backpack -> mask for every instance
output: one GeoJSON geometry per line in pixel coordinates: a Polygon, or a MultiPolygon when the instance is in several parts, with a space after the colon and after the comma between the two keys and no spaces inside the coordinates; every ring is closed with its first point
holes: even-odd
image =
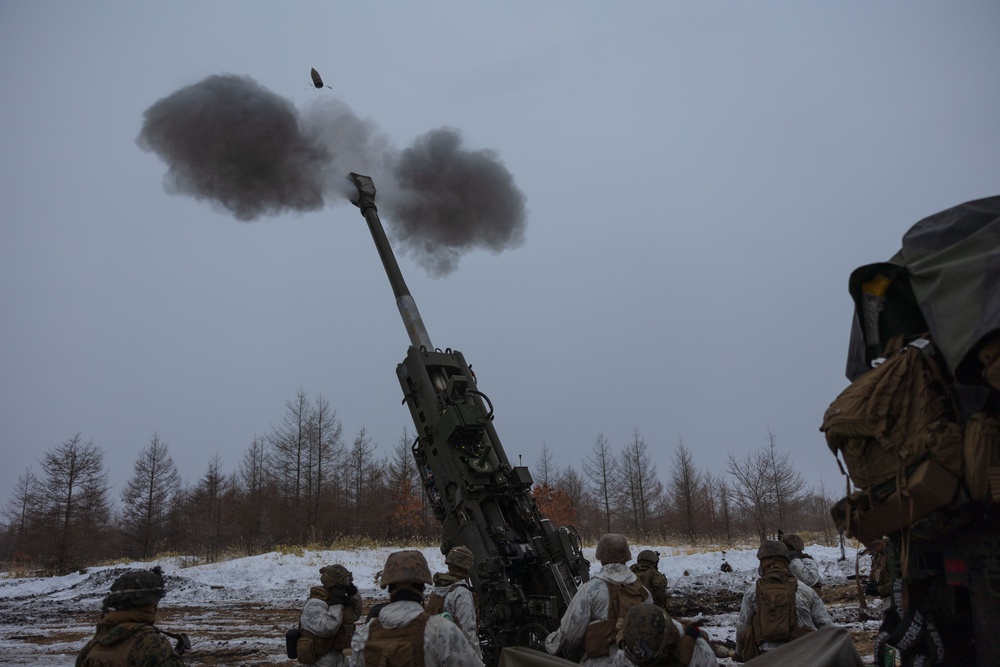
{"type": "Polygon", "coordinates": [[[424,611],[407,625],[399,628],[383,628],[378,618],[371,620],[369,635],[364,647],[364,667],[424,667],[424,631],[431,614],[424,611]]]}
{"type": "Polygon", "coordinates": [[[642,566],[635,564],[630,568],[637,578],[649,592],[654,604],[665,610],[667,605],[667,598],[666,589],[668,582],[666,576],[653,567],[649,566],[642,566]]]}
{"type": "Polygon", "coordinates": [[[594,622],[588,625],[584,635],[583,642],[584,650],[588,658],[592,658],[609,655],[610,646],[620,640],[625,615],[631,607],[644,602],[649,593],[638,579],[630,583],[620,584],[606,582],[609,597],[608,606],[608,619],[594,622]]]}
{"type": "Polygon", "coordinates": [[[949,391],[950,383],[946,380],[929,337],[924,336],[900,348],[901,338],[889,342],[885,361],[858,378],[839,395],[826,411],[821,429],[832,452],[842,458],[850,479],[860,491],[840,501],[832,511],[839,528],[864,542],[895,532],[953,501],[964,469],[963,452],[963,434],[949,391]]]}
{"type": "Polygon", "coordinates": [[[751,622],[757,643],[766,641],[773,642],[784,642],[790,640],[793,628],[797,625],[796,594],[798,580],[787,570],[776,568],[766,572],[756,581],[756,593],[757,611],[751,622]]]}

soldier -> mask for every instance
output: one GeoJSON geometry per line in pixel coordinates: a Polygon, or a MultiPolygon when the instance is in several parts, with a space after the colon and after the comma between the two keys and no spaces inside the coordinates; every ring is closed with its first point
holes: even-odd
{"type": "Polygon", "coordinates": [[[620,534],[606,534],[599,539],[595,555],[603,567],[590,580],[582,584],[570,602],[561,620],[559,629],[548,635],[545,641],[546,650],[551,654],[583,645],[585,655],[580,663],[595,667],[611,665],[614,657],[618,651],[618,620],[624,618],[628,610],[634,605],[642,602],[651,603],[652,599],[649,593],[638,580],[635,574],[625,565],[632,557],[626,537],[620,534]]]}
{"type": "Polygon", "coordinates": [[[630,568],[646,589],[650,592],[654,604],[667,611],[667,591],[668,583],[667,579],[658,569],[659,556],[658,552],[650,550],[642,550],[636,558],[636,563],[630,568]]]}
{"type": "Polygon", "coordinates": [[[449,550],[445,562],[448,573],[435,573],[432,578],[434,586],[431,590],[426,606],[427,611],[432,614],[448,612],[473,646],[477,654],[481,656],[481,649],[479,641],[476,599],[469,583],[469,574],[474,562],[474,556],[471,550],[464,546],[456,546],[449,550]]]}
{"type": "Polygon", "coordinates": [[[632,665],[656,667],[718,667],[718,661],[712,649],[695,624],[686,625],[671,618],[667,612],[657,606],[648,604],[638,604],[630,608],[625,617],[619,651],[613,662],[614,667],[628,667],[632,665]]]}
{"type": "Polygon", "coordinates": [[[393,552],[387,558],[380,581],[380,586],[388,589],[390,601],[369,623],[358,629],[351,642],[352,654],[348,663],[353,667],[380,665],[384,667],[399,667],[421,664],[425,667],[441,667],[452,665],[483,667],[484,663],[456,624],[439,615],[432,615],[423,608],[423,589],[433,581],[426,560],[421,552],[414,550],[393,552]]]}
{"type": "Polygon", "coordinates": [[[822,583],[818,565],[812,557],[804,552],[804,542],[798,534],[786,534],[780,536],[780,541],[785,544],[789,551],[789,570],[794,574],[796,578],[817,591],[822,587],[822,583]]]}
{"type": "Polygon", "coordinates": [[[309,596],[301,612],[299,626],[301,634],[296,646],[299,661],[305,664],[315,664],[321,667],[343,667],[347,663],[342,651],[350,646],[355,629],[355,623],[360,615],[361,601],[358,590],[353,583],[353,574],[341,564],[320,567],[321,585],[310,588],[309,596]]]}
{"type": "Polygon", "coordinates": [[[804,583],[796,579],[789,569],[789,555],[787,546],[783,542],[769,540],[762,543],[757,553],[760,578],[745,591],[737,623],[736,640],[742,659],[746,661],[815,630],[832,624],[828,611],[816,592],[804,583]]]}
{"type": "Polygon", "coordinates": [[[161,570],[158,566],[150,570],[138,570],[125,573],[113,582],[109,594],[103,600],[102,615],[94,638],[89,641],[77,656],[76,667],[183,667],[180,651],[190,646],[186,635],[168,635],[178,640],[176,651],[165,632],[154,626],[159,600],[166,594],[161,570]]]}

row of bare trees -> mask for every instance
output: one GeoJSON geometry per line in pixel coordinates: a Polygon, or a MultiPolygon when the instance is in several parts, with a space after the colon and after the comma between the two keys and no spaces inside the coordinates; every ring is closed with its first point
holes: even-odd
{"type": "MultiPolygon", "coordinates": [[[[348,443],[336,412],[321,395],[312,400],[301,390],[285,407],[283,419],[266,435],[253,438],[234,470],[227,474],[218,455],[211,459],[204,474],[191,484],[182,481],[165,442],[155,433],[135,460],[132,474],[115,498],[112,493],[101,447],[77,434],[43,454],[40,475],[29,469],[21,476],[4,509],[5,522],[0,531],[0,558],[11,565],[62,573],[103,560],[123,557],[141,559],[164,553],[190,554],[211,561],[236,553],[254,555],[285,544],[327,543],[335,539],[434,540],[439,528],[429,509],[411,451],[413,437],[405,430],[392,450],[382,455],[364,427],[348,443]]],[[[789,453],[779,451],[774,433],[769,432],[766,445],[740,459],[730,454],[724,473],[699,471],[683,441],[674,447],[668,476],[661,480],[647,443],[637,427],[628,441],[617,449],[603,433],[597,436],[579,471],[572,465],[557,466],[547,446],[543,444],[534,469],[534,494],[541,512],[558,524],[574,524],[585,538],[594,539],[604,532],[627,532],[639,539],[695,542],[713,540],[730,543],[748,536],[764,536],[778,529],[822,531],[832,538],[826,511],[830,500],[810,489],[791,464],[789,453]]]]}

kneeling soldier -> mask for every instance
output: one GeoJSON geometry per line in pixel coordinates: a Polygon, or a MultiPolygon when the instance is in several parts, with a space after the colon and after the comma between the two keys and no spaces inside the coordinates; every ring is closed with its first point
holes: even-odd
{"type": "Polygon", "coordinates": [[[350,646],[361,607],[361,600],[353,583],[353,574],[341,564],[320,568],[321,586],[313,586],[301,613],[299,626],[301,634],[296,646],[298,659],[302,664],[315,664],[324,667],[341,667],[347,663],[342,651],[350,646]]]}
{"type": "Polygon", "coordinates": [[[629,609],[624,621],[620,645],[621,651],[615,656],[614,667],[628,667],[632,665],[656,667],[718,667],[718,662],[712,649],[696,625],[683,623],[671,618],[668,613],[654,605],[638,604],[629,609]]]}

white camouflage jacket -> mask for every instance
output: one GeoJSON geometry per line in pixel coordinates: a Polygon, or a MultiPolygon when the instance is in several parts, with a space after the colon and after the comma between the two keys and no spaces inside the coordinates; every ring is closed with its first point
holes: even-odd
{"type": "Polygon", "coordinates": [[[474,648],[477,654],[481,656],[481,650],[478,633],[477,618],[473,593],[467,586],[466,582],[462,581],[451,585],[432,587],[431,593],[444,597],[443,610],[452,615],[462,631],[474,648]]]}
{"type": "MultiPolygon", "coordinates": [[[[719,663],[713,651],[707,642],[702,638],[698,638],[695,647],[691,660],[688,662],[687,667],[718,667],[719,663]]],[[[635,667],[635,663],[631,662],[623,651],[619,651],[612,662],[613,667],[635,667]]],[[[676,620],[671,620],[679,633],[684,633],[684,628],[682,624],[676,620]]]]}
{"type": "MultiPolygon", "coordinates": [[[[484,667],[483,661],[476,653],[465,636],[455,623],[440,616],[430,616],[424,629],[424,667],[440,667],[453,666],[484,667]]],[[[424,611],[423,604],[411,601],[397,601],[389,604],[382,608],[378,617],[379,623],[386,628],[397,628],[406,626],[424,611]]],[[[364,667],[364,648],[369,635],[370,624],[366,624],[355,632],[351,643],[352,653],[347,663],[353,667],[364,667]]]]}
{"type": "Polygon", "coordinates": [[[820,575],[818,563],[814,559],[807,557],[800,557],[796,558],[792,557],[789,564],[789,569],[796,578],[800,581],[811,587],[815,586],[820,580],[820,575]]]}
{"type": "MultiPolygon", "coordinates": [[[[797,621],[799,626],[811,628],[815,630],[832,624],[832,620],[823,602],[815,590],[801,581],[797,581],[796,602],[797,621]]],[[[736,641],[737,645],[742,644],[742,639],[758,609],[756,598],[756,581],[748,587],[744,595],[737,622],[736,641]]],[[[769,651],[781,646],[784,642],[761,642],[761,651],[769,651]]]]}
{"type": "MultiPolygon", "coordinates": [[[[300,618],[300,627],[320,637],[331,637],[339,630],[343,619],[344,605],[329,605],[321,599],[315,598],[309,598],[303,607],[300,618]]],[[[347,664],[345,658],[340,652],[330,651],[319,658],[315,664],[320,667],[342,667],[347,664]]]]}
{"type": "MultiPolygon", "coordinates": [[[[607,583],[624,584],[636,581],[636,575],[623,563],[610,563],[602,567],[600,571],[578,589],[561,620],[559,630],[548,635],[545,641],[546,650],[551,654],[556,654],[564,648],[574,648],[580,646],[587,627],[591,622],[608,620],[609,595],[607,583]]],[[[594,667],[609,667],[618,651],[617,645],[612,644],[609,655],[592,659],[584,658],[580,663],[594,667]]],[[[644,602],[652,603],[651,596],[647,593],[644,602]]]]}

